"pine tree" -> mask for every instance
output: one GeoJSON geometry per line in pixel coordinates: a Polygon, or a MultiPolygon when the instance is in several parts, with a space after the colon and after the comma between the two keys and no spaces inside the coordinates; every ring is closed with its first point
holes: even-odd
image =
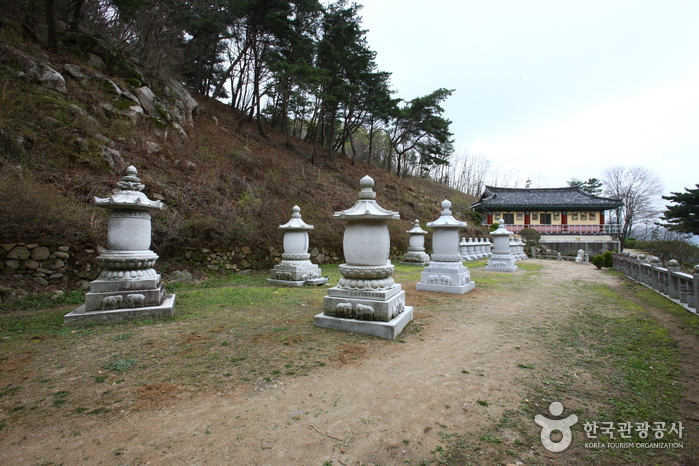
{"type": "Polygon", "coordinates": [[[448,164],[448,158],[453,151],[452,135],[450,128],[451,121],[442,117],[444,110],[441,106],[441,102],[445,100],[452,94],[453,90],[441,88],[426,96],[416,98],[397,110],[392,129],[391,143],[397,155],[396,175],[406,175],[408,158],[411,154],[420,163],[422,170],[431,166],[448,164]]]}
{"type": "Polygon", "coordinates": [[[676,205],[668,205],[661,219],[669,223],[664,226],[673,231],[692,234],[699,235],[699,184],[697,184],[695,189],[685,188],[686,193],[671,192],[671,196],[662,196],[663,199],[673,202],[676,205]]]}
{"type": "Polygon", "coordinates": [[[586,181],[583,181],[576,178],[573,178],[566,183],[571,187],[578,187],[587,193],[595,196],[600,195],[603,191],[603,184],[599,179],[595,178],[590,178],[586,181]]]}

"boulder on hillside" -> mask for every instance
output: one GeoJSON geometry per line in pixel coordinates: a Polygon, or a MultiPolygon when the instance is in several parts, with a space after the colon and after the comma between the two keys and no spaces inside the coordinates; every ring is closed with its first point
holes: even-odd
{"type": "Polygon", "coordinates": [[[10,68],[16,71],[19,76],[24,76],[25,78],[38,83],[43,87],[63,94],[67,93],[65,80],[61,74],[46,63],[39,62],[27,54],[13,47],[0,45],[0,49],[4,52],[2,57],[4,62],[8,64],[10,68]]]}
{"type": "Polygon", "coordinates": [[[151,116],[164,119],[167,121],[171,120],[169,113],[162,102],[148,86],[142,86],[133,89],[133,93],[137,98],[146,113],[151,116]]]}

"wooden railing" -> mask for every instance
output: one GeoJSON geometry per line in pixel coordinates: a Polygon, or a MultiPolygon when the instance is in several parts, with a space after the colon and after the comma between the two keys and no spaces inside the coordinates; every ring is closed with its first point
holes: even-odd
{"type": "Polygon", "coordinates": [[[678,303],[693,313],[697,314],[697,296],[699,296],[699,265],[695,266],[693,275],[681,272],[678,262],[674,260],[669,261],[667,268],[662,267],[659,259],[655,257],[650,257],[643,254],[638,255],[631,253],[626,252],[613,254],[613,264],[614,268],[624,273],[633,280],[646,286],[678,303]]]}
{"type": "Polygon", "coordinates": [[[541,234],[562,235],[616,235],[620,233],[619,225],[615,224],[575,225],[570,224],[560,225],[524,224],[505,224],[506,229],[517,234],[524,228],[530,228],[536,230],[541,234]]]}

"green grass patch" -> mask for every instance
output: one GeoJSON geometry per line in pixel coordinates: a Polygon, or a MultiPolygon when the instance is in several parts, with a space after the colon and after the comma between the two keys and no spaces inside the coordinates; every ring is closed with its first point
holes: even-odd
{"type": "Polygon", "coordinates": [[[87,415],[96,415],[105,413],[109,412],[109,409],[105,408],[96,408],[92,410],[85,413],[87,415]]]}
{"type": "MultiPolygon", "coordinates": [[[[620,422],[626,421],[639,422],[649,419],[671,421],[679,418],[675,407],[681,396],[679,388],[673,381],[679,377],[679,356],[676,343],[670,335],[668,329],[659,324],[658,320],[637,303],[605,286],[585,286],[585,293],[596,297],[591,305],[579,314],[575,322],[564,329],[561,341],[571,350],[583,344],[589,353],[585,359],[613,365],[615,388],[607,399],[612,408],[608,413],[611,420],[620,422]]],[[[654,303],[665,310],[675,303],[667,301],[654,303]]],[[[578,364],[590,365],[578,356],[578,364]]]]}
{"type": "Polygon", "coordinates": [[[102,367],[107,370],[119,373],[123,373],[127,371],[137,364],[137,360],[132,358],[127,359],[116,359],[107,363],[102,367]]]}
{"type": "Polygon", "coordinates": [[[13,385],[9,385],[2,388],[0,388],[0,398],[16,394],[22,387],[17,385],[11,386],[13,385]]]}
{"type": "MultiPolygon", "coordinates": [[[[29,294],[21,299],[13,300],[7,303],[3,303],[3,312],[36,310],[43,309],[47,309],[69,305],[80,305],[84,303],[84,292],[78,291],[70,291],[62,296],[52,299],[54,293],[49,293],[29,294]]],[[[2,321],[0,318],[0,331],[2,331],[2,321]]]]}
{"type": "Polygon", "coordinates": [[[70,392],[68,391],[62,390],[54,393],[53,397],[54,397],[53,403],[52,403],[54,407],[59,407],[65,403],[67,398],[70,394],[70,392]]]}
{"type": "Polygon", "coordinates": [[[42,335],[46,334],[53,335],[61,335],[69,333],[71,330],[63,326],[63,318],[66,312],[63,310],[48,310],[44,312],[26,315],[3,315],[0,319],[0,338],[16,336],[23,336],[42,335]]]}

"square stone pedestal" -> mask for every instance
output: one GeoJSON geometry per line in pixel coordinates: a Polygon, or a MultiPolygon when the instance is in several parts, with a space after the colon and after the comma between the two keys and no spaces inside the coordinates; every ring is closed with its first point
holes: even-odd
{"type": "Polygon", "coordinates": [[[175,298],[175,294],[164,295],[164,299],[160,305],[134,308],[122,308],[110,310],[97,310],[86,312],[84,305],[64,316],[64,323],[66,326],[91,324],[98,323],[120,323],[128,321],[141,320],[150,320],[171,318],[174,314],[175,298]]]}
{"type": "Polygon", "coordinates": [[[403,312],[388,322],[376,321],[369,321],[327,316],[323,312],[314,317],[314,324],[319,327],[328,328],[348,332],[369,335],[389,339],[395,339],[413,318],[413,306],[406,306],[403,312]]]}
{"type": "Polygon", "coordinates": [[[272,271],[272,278],[266,280],[270,283],[286,286],[322,285],[328,282],[328,277],[322,277],[320,267],[309,263],[308,265],[292,266],[294,265],[279,264],[274,267],[272,271]]]}
{"type": "Polygon", "coordinates": [[[326,284],[328,281],[328,277],[321,277],[317,278],[303,280],[281,280],[269,278],[266,281],[272,284],[283,286],[295,286],[299,287],[304,286],[318,286],[326,284]]]}
{"type": "Polygon", "coordinates": [[[399,284],[395,284],[386,290],[351,290],[342,288],[338,286],[330,288],[323,301],[325,312],[315,316],[314,322],[317,326],[387,338],[394,339],[412,319],[413,314],[412,307],[405,306],[405,292],[399,284]]]}
{"type": "Polygon", "coordinates": [[[454,294],[464,294],[475,288],[476,283],[470,280],[470,273],[466,267],[460,267],[426,267],[421,275],[421,281],[416,284],[416,290],[442,292],[454,294]]]}
{"type": "Polygon", "coordinates": [[[485,268],[486,271],[504,272],[513,272],[517,271],[518,267],[515,263],[517,259],[511,254],[493,254],[489,260],[487,265],[485,268]]]}

